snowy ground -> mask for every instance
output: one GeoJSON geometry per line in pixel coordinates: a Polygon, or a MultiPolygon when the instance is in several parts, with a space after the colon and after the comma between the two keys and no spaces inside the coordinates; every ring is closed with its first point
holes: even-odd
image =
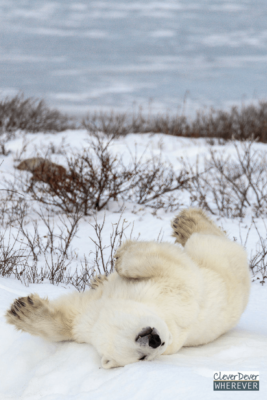
{"type": "Polygon", "coordinates": [[[69,111],[84,112],[91,108],[110,108],[131,109],[134,104],[146,106],[153,99],[152,109],[164,111],[167,107],[174,112],[181,106],[185,95],[188,90],[186,113],[206,105],[220,107],[266,97],[267,90],[266,81],[267,11],[266,0],[186,0],[145,1],[135,0],[98,1],[92,0],[37,0],[33,1],[17,0],[0,0],[0,33],[1,37],[0,54],[0,94],[12,94],[23,90],[26,96],[45,97],[48,103],[69,111]]]}
{"type": "MultiPolygon", "coordinates": [[[[237,327],[211,344],[195,348],[184,348],[177,355],[167,356],[161,356],[158,360],[151,362],[141,362],[112,370],[105,370],[100,367],[100,358],[92,346],[72,343],[55,344],[46,342],[41,339],[17,332],[12,327],[5,324],[3,314],[14,298],[36,292],[42,296],[56,297],[62,293],[66,293],[66,289],[55,287],[51,285],[32,285],[27,289],[17,282],[1,278],[0,283],[0,297],[1,301],[0,312],[0,336],[1,340],[0,355],[0,400],[11,399],[43,400],[117,399],[186,399],[222,399],[222,393],[216,393],[212,391],[213,371],[260,371],[260,392],[253,394],[258,399],[265,399],[267,388],[267,326],[265,305],[267,298],[266,289],[259,286],[253,286],[249,305],[237,327]]],[[[251,398],[252,394],[243,392],[228,392],[225,398],[230,399],[246,399],[251,398]]]]}
{"type": "MultiPolygon", "coordinates": [[[[100,368],[100,358],[91,346],[72,343],[52,344],[24,333],[19,333],[5,323],[4,313],[15,298],[36,292],[41,296],[56,297],[73,289],[66,287],[47,284],[24,286],[14,279],[0,278],[0,399],[51,400],[108,399],[146,399],[150,397],[157,399],[218,399],[222,397],[221,393],[213,392],[213,371],[260,371],[260,392],[253,395],[258,399],[266,399],[267,385],[267,326],[266,313],[267,289],[256,281],[252,285],[250,302],[237,327],[211,344],[195,348],[184,348],[175,356],[162,356],[154,362],[141,362],[113,370],[104,370],[100,368]]],[[[194,140],[149,134],[145,135],[129,135],[116,141],[113,146],[113,152],[123,154],[127,160],[127,147],[133,150],[136,142],[139,155],[147,148],[154,153],[160,152],[172,162],[175,168],[178,168],[177,157],[182,156],[194,160],[197,155],[207,155],[208,148],[206,140],[194,140]]],[[[54,135],[24,135],[17,133],[16,137],[6,145],[7,150],[11,150],[11,155],[2,158],[3,162],[0,170],[2,178],[11,176],[14,171],[14,160],[23,143],[28,142],[27,150],[23,158],[35,155],[51,142],[56,146],[61,146],[63,136],[69,149],[82,148],[86,143],[87,135],[86,131],[69,131],[54,135]]],[[[124,217],[130,222],[134,222],[134,237],[141,233],[140,240],[156,240],[161,229],[164,241],[172,241],[170,223],[173,213],[160,210],[155,214],[151,208],[131,203],[126,203],[124,217]]],[[[90,216],[81,221],[78,234],[72,243],[80,258],[95,248],[88,237],[94,235],[93,228],[87,223],[93,220],[90,216]]],[[[240,242],[240,233],[244,239],[252,217],[249,213],[241,222],[224,218],[217,218],[217,222],[228,232],[229,237],[236,237],[240,242]]],[[[106,213],[106,227],[103,239],[108,244],[112,223],[116,223],[119,217],[120,204],[113,202],[108,205],[107,209],[99,212],[98,219],[100,223],[106,213]]],[[[248,253],[254,250],[258,237],[252,228],[247,245],[248,253]]],[[[251,393],[228,392],[226,399],[242,399],[251,398],[251,393]]],[[[218,150],[228,154],[232,153],[233,147],[231,143],[222,146],[215,146],[218,150]]],[[[63,163],[62,155],[56,154],[52,156],[53,161],[63,163]]],[[[263,224],[258,221],[262,235],[266,236],[263,224]]],[[[267,145],[257,144],[260,148],[265,149],[267,145]]]]}

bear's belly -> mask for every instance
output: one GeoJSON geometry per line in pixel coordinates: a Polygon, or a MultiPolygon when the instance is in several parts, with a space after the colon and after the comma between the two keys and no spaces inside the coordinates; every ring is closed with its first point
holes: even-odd
{"type": "Polygon", "coordinates": [[[216,339],[223,334],[236,325],[243,311],[244,295],[244,289],[242,285],[236,281],[234,285],[228,285],[221,275],[213,271],[203,269],[204,287],[203,298],[201,302],[198,317],[191,327],[187,338],[184,345],[187,346],[194,346],[208,343],[216,339]]]}

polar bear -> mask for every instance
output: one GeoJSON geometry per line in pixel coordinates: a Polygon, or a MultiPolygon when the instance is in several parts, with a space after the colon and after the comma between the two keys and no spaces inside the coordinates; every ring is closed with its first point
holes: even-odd
{"type": "Polygon", "coordinates": [[[127,241],[116,251],[116,271],[107,276],[101,276],[92,281],[92,289],[84,292],[65,295],[53,301],[42,299],[36,294],[16,300],[6,314],[7,322],[19,329],[55,342],[71,340],[80,343],[91,343],[101,356],[101,365],[106,369],[122,366],[142,360],[152,360],[162,354],[168,355],[176,353],[182,346],[196,346],[211,342],[230,329],[237,323],[248,302],[250,287],[250,279],[246,253],[242,246],[229,240],[224,232],[211,221],[201,209],[190,208],[180,212],[172,222],[173,234],[178,244],[151,242],[127,241]]]}

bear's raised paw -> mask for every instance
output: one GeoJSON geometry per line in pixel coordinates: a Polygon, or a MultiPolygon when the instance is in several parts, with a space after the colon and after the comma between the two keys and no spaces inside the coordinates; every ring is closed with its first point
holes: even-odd
{"type": "Polygon", "coordinates": [[[214,224],[205,213],[202,209],[189,208],[185,210],[182,210],[174,219],[171,224],[173,231],[173,235],[178,243],[182,244],[184,246],[192,234],[195,233],[212,234],[218,236],[225,236],[221,229],[214,224]]]}

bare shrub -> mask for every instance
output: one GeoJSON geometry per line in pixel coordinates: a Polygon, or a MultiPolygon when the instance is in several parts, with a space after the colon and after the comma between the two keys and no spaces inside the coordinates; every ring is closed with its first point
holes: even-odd
{"type": "Polygon", "coordinates": [[[57,207],[68,213],[82,211],[84,215],[88,215],[91,210],[100,210],[104,208],[110,199],[117,199],[119,195],[128,190],[132,185],[132,170],[128,170],[123,164],[121,158],[114,156],[110,153],[109,148],[112,138],[106,142],[98,136],[96,140],[92,140],[89,147],[84,150],[82,154],[75,154],[72,156],[65,155],[68,168],[68,172],[67,176],[54,175],[51,180],[44,182],[39,182],[31,188],[31,193],[34,199],[42,203],[50,206],[57,207]]]}
{"type": "Polygon", "coordinates": [[[26,278],[28,282],[34,281],[35,276],[32,271],[37,271],[37,264],[41,256],[45,264],[42,270],[42,279],[48,279],[50,283],[54,284],[64,281],[65,274],[67,268],[76,257],[70,246],[73,239],[77,235],[79,221],[81,217],[79,214],[74,214],[67,216],[59,216],[59,223],[56,225],[60,233],[56,234],[55,231],[54,221],[49,212],[46,216],[43,212],[37,212],[38,215],[43,222],[47,230],[46,235],[42,237],[39,232],[37,221],[32,221],[33,233],[29,233],[25,226],[25,219],[21,219],[19,223],[19,233],[24,237],[24,243],[28,248],[32,263],[31,275],[26,274],[26,278]]]}
{"type": "MultiPolygon", "coordinates": [[[[82,291],[90,287],[93,279],[98,275],[105,274],[107,277],[114,269],[114,254],[125,236],[125,232],[131,224],[126,221],[121,214],[117,222],[112,225],[109,244],[104,245],[102,235],[106,226],[105,217],[101,224],[98,223],[96,215],[94,218],[94,223],[90,224],[94,229],[95,237],[89,239],[95,244],[95,250],[83,255],[82,259],[78,260],[78,255],[72,247],[72,243],[73,239],[78,233],[79,222],[81,217],[78,213],[65,216],[59,216],[59,221],[56,226],[54,220],[49,213],[37,212],[39,220],[31,219],[22,214],[17,226],[15,230],[10,227],[4,230],[0,234],[0,276],[5,277],[13,277],[25,284],[49,282],[56,285],[61,284],[70,285],[74,286],[77,290],[82,291]],[[41,234],[38,226],[41,219],[46,228],[46,235],[41,234]],[[76,264],[75,270],[72,264],[76,264]]],[[[133,225],[130,236],[132,237],[133,225]]]]}
{"type": "Polygon", "coordinates": [[[241,142],[232,142],[233,150],[227,155],[210,147],[208,155],[198,159],[193,163],[180,158],[180,168],[176,171],[171,163],[167,161],[160,155],[156,156],[152,154],[148,158],[146,151],[139,157],[129,151],[128,156],[115,154],[111,152],[114,137],[107,138],[96,134],[89,140],[89,147],[85,148],[82,153],[65,154],[65,161],[66,169],[48,160],[43,163],[49,167],[35,170],[32,178],[22,174],[6,182],[6,189],[13,193],[19,193],[28,197],[32,201],[36,201],[49,207],[53,210],[60,209],[65,213],[81,213],[89,216],[93,210],[102,210],[107,206],[110,200],[118,200],[129,201],[142,205],[148,205],[156,209],[162,208],[173,211],[182,206],[186,196],[190,197],[191,205],[201,207],[212,213],[231,218],[243,218],[249,209],[255,218],[267,214],[267,176],[265,172],[267,160],[265,152],[256,148],[254,138],[241,142]]]}
{"type": "MultiPolygon", "coordinates": [[[[94,218],[94,224],[89,224],[94,228],[96,239],[90,237],[91,241],[95,244],[94,261],[94,267],[97,271],[100,274],[104,272],[106,276],[113,272],[115,263],[114,257],[116,250],[121,246],[122,240],[125,235],[125,231],[131,224],[126,221],[123,217],[123,212],[122,212],[117,223],[112,224],[112,231],[110,235],[110,242],[108,246],[104,246],[103,243],[102,235],[105,225],[105,215],[102,224],[99,224],[95,215],[94,218]],[[109,249],[109,255],[107,259],[106,259],[104,254],[106,249],[109,249]]],[[[132,230],[131,232],[130,239],[132,235],[132,230]]]]}
{"type": "Polygon", "coordinates": [[[25,198],[24,194],[12,189],[12,184],[9,183],[10,189],[0,189],[0,226],[5,229],[16,224],[19,221],[27,215],[30,205],[31,201],[27,201],[27,198],[25,198]]]}
{"type": "Polygon", "coordinates": [[[58,145],[54,144],[56,143],[50,142],[46,150],[45,158],[47,158],[54,154],[63,155],[65,154],[66,150],[69,146],[69,144],[66,144],[66,139],[64,136],[61,140],[61,141],[58,145]]]}
{"type": "Polygon", "coordinates": [[[217,138],[224,140],[230,140],[233,136],[238,140],[247,140],[252,134],[261,142],[267,142],[267,102],[259,100],[258,104],[239,107],[232,107],[230,111],[217,110],[212,108],[207,112],[201,109],[193,120],[182,113],[172,114],[146,114],[139,108],[138,112],[97,112],[89,114],[81,121],[74,117],[63,114],[57,110],[49,108],[44,101],[32,98],[24,98],[23,94],[19,94],[12,98],[6,98],[0,101],[0,133],[6,132],[11,134],[19,129],[34,133],[41,132],[59,132],[69,129],[84,127],[89,131],[95,133],[100,131],[109,136],[119,136],[131,133],[145,133],[152,132],[178,136],[198,138],[200,137],[217,138]]]}
{"type": "MultiPolygon", "coordinates": [[[[129,201],[134,201],[140,204],[148,204],[154,208],[169,207],[169,200],[173,208],[179,204],[178,198],[173,198],[165,196],[187,186],[191,178],[184,168],[177,173],[169,162],[163,161],[161,156],[152,156],[147,160],[143,160],[144,155],[138,158],[129,153],[129,161],[126,165],[122,156],[114,155],[110,152],[110,147],[114,138],[110,136],[108,140],[96,134],[91,140],[88,148],[84,149],[82,154],[65,155],[65,162],[68,166],[65,174],[51,173],[48,177],[45,173],[46,179],[42,179],[43,170],[38,175],[34,172],[34,184],[25,176],[21,175],[20,180],[14,181],[11,189],[31,194],[32,199],[48,206],[59,208],[65,213],[80,212],[87,216],[94,210],[101,210],[106,207],[109,201],[121,199],[129,201]]],[[[10,180],[6,187],[11,188],[10,180]]]]}
{"type": "Polygon", "coordinates": [[[0,101],[0,132],[9,132],[11,133],[19,129],[34,133],[41,132],[58,132],[77,127],[75,123],[74,118],[63,114],[57,110],[50,109],[43,100],[39,100],[32,98],[24,98],[23,94],[19,94],[12,98],[5,98],[0,101]]]}
{"type": "Polygon", "coordinates": [[[143,161],[141,156],[140,160],[135,160],[133,178],[133,188],[123,196],[124,199],[133,201],[138,204],[143,205],[148,205],[153,208],[178,209],[180,205],[179,191],[189,187],[189,183],[194,177],[183,167],[179,172],[175,171],[171,163],[162,159],[161,155],[157,156],[153,155],[147,161],[143,161]],[[175,191],[175,195],[171,194],[175,191]]]}
{"type": "MultiPolygon", "coordinates": [[[[250,235],[252,228],[254,228],[258,237],[258,242],[254,245],[249,258],[249,266],[253,277],[252,282],[258,282],[262,284],[266,283],[267,275],[267,228],[264,220],[262,218],[261,221],[265,229],[265,237],[261,234],[256,221],[253,218],[250,226],[246,226],[247,230],[245,241],[242,236],[241,229],[239,229],[239,233],[240,241],[243,247],[247,248],[248,239],[250,235]]],[[[235,237],[234,240],[238,240],[235,237]]]]}
{"type": "Polygon", "coordinates": [[[96,133],[98,132],[102,132],[109,136],[124,136],[130,133],[162,133],[177,136],[186,136],[189,131],[190,123],[185,116],[175,115],[175,116],[166,114],[148,115],[142,113],[142,109],[140,108],[138,113],[127,113],[123,112],[119,113],[114,113],[114,111],[103,113],[105,112],[96,112],[92,114],[88,114],[86,118],[83,119],[82,126],[90,132],[96,133]]]}
{"type": "Polygon", "coordinates": [[[258,141],[265,142],[267,141],[267,102],[261,101],[256,105],[243,106],[241,109],[235,106],[231,108],[230,112],[219,110],[210,109],[208,114],[201,112],[198,113],[196,118],[192,123],[192,130],[199,133],[199,137],[215,137],[227,140],[234,138],[238,140],[247,140],[253,135],[258,141]]]}
{"type": "Polygon", "coordinates": [[[267,229],[264,220],[262,220],[265,227],[265,237],[262,237],[256,224],[253,220],[253,224],[258,235],[258,241],[255,247],[255,252],[252,252],[249,262],[249,265],[253,275],[254,279],[258,279],[263,286],[265,282],[266,284],[267,274],[267,229]],[[256,276],[260,274],[262,278],[256,277],[256,276]]]}
{"type": "Polygon", "coordinates": [[[191,119],[182,114],[171,115],[167,114],[148,115],[143,113],[141,107],[138,113],[115,113],[112,111],[107,113],[99,112],[89,114],[83,121],[83,126],[91,132],[96,132],[101,131],[108,135],[113,135],[118,136],[130,133],[146,133],[151,132],[158,133],[162,133],[170,135],[197,138],[201,137],[214,138],[219,138],[223,140],[230,140],[233,136],[238,140],[246,140],[253,135],[260,142],[267,142],[267,102],[261,101],[256,105],[243,106],[242,108],[234,107],[229,111],[216,110],[212,108],[207,112],[200,110],[194,119],[191,119]]]}
{"type": "MultiPolygon", "coordinates": [[[[84,255],[83,260],[81,260],[79,268],[77,268],[73,274],[69,274],[65,279],[65,282],[74,286],[77,290],[82,291],[91,287],[91,284],[98,275],[105,275],[107,276],[114,271],[115,260],[114,258],[116,251],[121,244],[123,238],[127,238],[125,231],[132,225],[132,227],[129,238],[131,239],[133,234],[134,224],[128,223],[123,217],[123,211],[122,211],[118,220],[116,223],[112,223],[112,230],[110,234],[109,245],[104,245],[102,236],[103,232],[106,228],[106,222],[105,215],[101,225],[97,219],[97,215],[94,216],[94,223],[90,224],[94,229],[95,238],[90,237],[90,240],[95,244],[95,251],[89,253],[89,256],[84,255]]],[[[139,236],[134,239],[138,240],[139,236]]]]}
{"type": "Polygon", "coordinates": [[[9,155],[11,152],[11,150],[7,150],[6,145],[7,141],[8,143],[9,138],[6,136],[2,135],[1,139],[0,140],[0,154],[1,156],[5,156],[5,157],[9,155]]]}
{"type": "Polygon", "coordinates": [[[86,118],[84,118],[82,123],[83,127],[89,131],[87,132],[95,133],[102,132],[108,136],[123,136],[129,133],[130,127],[127,121],[127,113],[115,113],[112,111],[109,113],[99,112],[95,112],[92,114],[88,114],[86,118]]]}
{"type": "Polygon", "coordinates": [[[18,279],[21,280],[21,276],[26,272],[28,260],[29,253],[28,255],[27,247],[22,244],[18,241],[19,232],[14,236],[11,228],[5,229],[0,233],[0,276],[5,277],[3,276],[9,277],[13,275],[18,279]]]}
{"type": "Polygon", "coordinates": [[[202,169],[199,166],[199,160],[193,165],[183,160],[183,168],[187,168],[194,177],[190,182],[188,190],[191,200],[192,205],[196,205],[205,209],[212,213],[227,217],[243,217],[249,207],[255,217],[266,215],[267,209],[267,185],[266,164],[267,160],[265,152],[255,149],[253,140],[237,143],[233,142],[235,152],[227,157],[222,154],[210,149],[209,156],[205,157],[202,169]]]}
{"type": "Polygon", "coordinates": [[[77,258],[71,247],[71,243],[78,230],[78,225],[80,217],[78,214],[64,217],[59,216],[59,224],[57,224],[57,229],[60,233],[55,232],[54,221],[49,214],[46,215],[42,212],[37,214],[44,223],[47,230],[46,235],[41,235],[38,228],[38,224],[37,220],[29,220],[26,216],[22,214],[17,226],[4,231],[0,236],[0,276],[13,276],[25,284],[34,283],[40,283],[46,280],[53,284],[64,282],[67,273],[67,269],[71,262],[77,258]],[[7,245],[5,241],[8,232],[9,232],[7,245]],[[39,267],[39,263],[42,263],[43,267],[39,267]],[[11,233],[17,231],[16,235],[11,233]]]}

